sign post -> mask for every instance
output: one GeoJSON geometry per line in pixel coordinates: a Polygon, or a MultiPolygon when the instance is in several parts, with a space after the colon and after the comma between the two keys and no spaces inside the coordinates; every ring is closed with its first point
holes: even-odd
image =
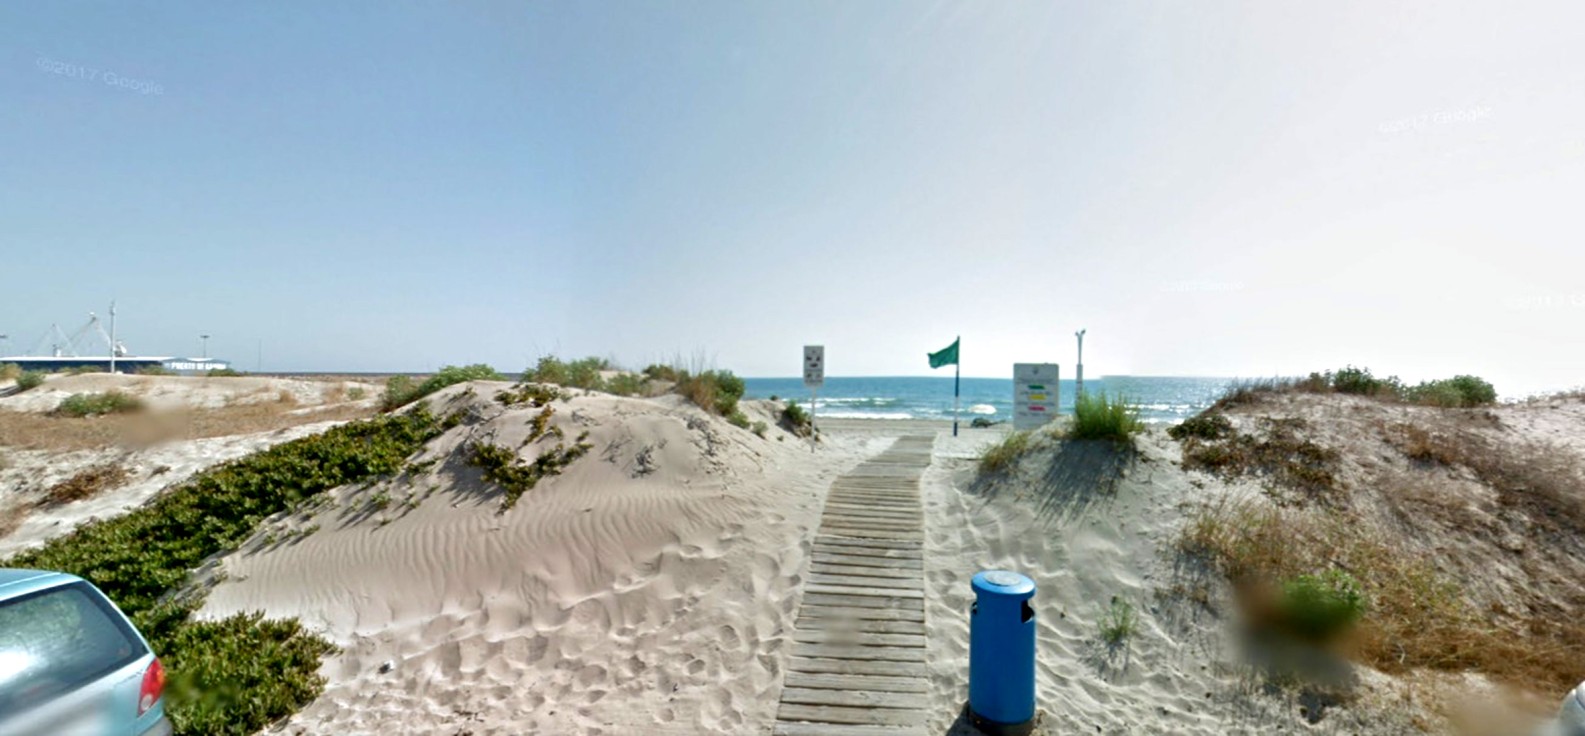
{"type": "Polygon", "coordinates": [[[818,389],[823,386],[824,376],[824,349],[822,345],[805,345],[803,359],[803,372],[804,384],[811,390],[810,415],[810,430],[811,452],[815,452],[816,433],[815,415],[818,389]]]}
{"type": "Polygon", "coordinates": [[[1039,364],[1015,363],[1014,368],[1014,396],[1013,425],[1015,430],[1020,431],[1038,428],[1051,420],[1057,412],[1059,368],[1057,364],[1039,364]]]}

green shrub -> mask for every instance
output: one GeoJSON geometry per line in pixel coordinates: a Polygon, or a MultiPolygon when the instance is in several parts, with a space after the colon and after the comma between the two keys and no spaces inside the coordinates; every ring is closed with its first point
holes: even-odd
{"type": "Polygon", "coordinates": [[[600,372],[611,369],[610,361],[602,358],[590,357],[569,362],[564,362],[551,354],[540,358],[534,369],[525,372],[524,379],[542,383],[551,383],[566,387],[593,390],[605,390],[604,381],[600,372]]]}
{"type": "Polygon", "coordinates": [[[679,370],[671,366],[659,364],[651,364],[643,369],[642,374],[651,380],[660,381],[674,381],[678,380],[680,372],[679,370]]]}
{"type": "Polygon", "coordinates": [[[112,390],[104,393],[74,394],[61,401],[54,411],[56,415],[74,417],[88,417],[116,413],[129,413],[139,411],[145,408],[144,403],[136,397],[112,390]]]}
{"type": "Polygon", "coordinates": [[[1137,614],[1131,603],[1121,597],[1113,596],[1108,609],[1099,619],[1100,636],[1109,646],[1116,647],[1121,645],[1137,633],[1138,623],[1137,614]]]}
{"type": "Polygon", "coordinates": [[[168,637],[151,637],[151,643],[169,673],[170,713],[177,734],[205,734],[246,736],[310,703],[321,691],[325,681],[318,671],[321,658],[337,650],[332,644],[306,631],[296,619],[265,620],[262,613],[238,614],[215,621],[189,621],[174,628],[168,637]]]}
{"type": "Polygon", "coordinates": [[[16,379],[23,372],[19,364],[11,363],[0,364],[0,381],[11,381],[16,379]]]}
{"type": "Polygon", "coordinates": [[[1406,391],[1406,396],[1409,400],[1420,404],[1452,408],[1465,408],[1493,404],[1496,400],[1496,393],[1493,385],[1478,377],[1469,375],[1460,375],[1453,378],[1423,382],[1406,391]]]}
{"type": "Polygon", "coordinates": [[[675,386],[674,390],[701,408],[724,417],[729,417],[737,412],[737,404],[745,392],[746,388],[744,381],[728,370],[710,370],[696,374],[680,373],[675,386]]]}
{"type": "Polygon", "coordinates": [[[147,365],[138,368],[134,371],[136,375],[145,376],[166,376],[175,375],[175,372],[168,369],[161,365],[147,365]]]}
{"type": "Polygon", "coordinates": [[[367,392],[362,386],[355,386],[347,389],[347,398],[352,401],[360,401],[364,399],[367,392]]]}
{"type": "Polygon", "coordinates": [[[389,411],[406,404],[415,396],[416,389],[412,378],[405,375],[397,375],[387,378],[382,404],[384,410],[389,411]]]}
{"type": "Polygon", "coordinates": [[[729,423],[739,428],[748,429],[750,426],[750,421],[746,415],[740,410],[735,409],[731,414],[726,417],[729,423]]]}
{"type": "Polygon", "coordinates": [[[1029,448],[1034,433],[1028,431],[1016,431],[1006,435],[1002,440],[986,448],[978,461],[978,472],[983,475],[999,474],[1007,472],[1013,468],[1017,462],[1029,448]]]}
{"type": "Polygon", "coordinates": [[[1308,641],[1317,642],[1331,641],[1351,628],[1362,618],[1366,607],[1364,595],[1357,581],[1347,572],[1333,569],[1318,575],[1303,575],[1284,581],[1278,609],[1279,619],[1277,623],[1290,633],[1308,641]]]}
{"type": "Polygon", "coordinates": [[[1116,441],[1128,441],[1132,434],[1142,431],[1143,425],[1138,417],[1138,409],[1121,397],[1110,398],[1102,393],[1086,393],[1079,396],[1075,406],[1075,418],[1068,436],[1073,439],[1108,439],[1116,441]]]}
{"type": "Polygon", "coordinates": [[[612,394],[623,396],[642,396],[648,393],[648,379],[641,374],[623,372],[617,374],[606,382],[605,391],[612,394]]]}
{"type": "Polygon", "coordinates": [[[27,391],[42,385],[45,379],[45,374],[40,371],[24,371],[19,374],[15,380],[18,392],[27,391]]]}
{"type": "Polygon", "coordinates": [[[388,411],[429,395],[451,385],[478,380],[503,380],[503,376],[490,366],[485,364],[475,364],[466,366],[445,366],[415,387],[410,376],[393,376],[388,379],[384,401],[384,408],[388,411]]]}
{"type": "Polygon", "coordinates": [[[1191,438],[1206,440],[1216,440],[1228,437],[1233,434],[1233,428],[1226,416],[1218,413],[1202,412],[1167,430],[1168,435],[1174,439],[1181,441],[1191,438]]]}
{"type": "Polygon", "coordinates": [[[761,438],[765,438],[768,430],[768,425],[762,421],[755,421],[752,426],[751,429],[755,434],[761,438]]]}
{"type": "Polygon", "coordinates": [[[807,437],[812,431],[812,417],[795,400],[789,400],[781,413],[780,426],[798,436],[807,437]]]}
{"type": "MultiPolygon", "coordinates": [[[[484,479],[501,486],[504,492],[500,512],[504,513],[512,508],[523,493],[533,489],[541,479],[558,474],[587,452],[593,446],[583,441],[588,436],[586,431],[571,448],[559,442],[554,449],[541,453],[533,462],[524,462],[514,450],[485,442],[475,442],[468,457],[469,463],[482,469],[484,479]]],[[[542,425],[535,428],[542,434],[542,425]]]]}
{"type": "Polygon", "coordinates": [[[407,458],[440,432],[445,424],[422,409],[350,423],[212,467],[166,490],[142,507],[120,516],[92,521],[37,548],[0,562],[0,566],[55,570],[77,575],[94,583],[132,617],[166,665],[173,688],[169,711],[178,734],[250,734],[302,707],[320,692],[319,658],[331,645],[301,631],[295,621],[268,622],[253,614],[204,623],[190,617],[201,601],[156,603],[184,586],[191,571],[212,556],[237,549],[266,519],[336,487],[400,471],[407,458]]]}
{"type": "Polygon", "coordinates": [[[218,368],[207,371],[206,376],[211,377],[240,377],[244,373],[228,367],[226,368],[218,368]]]}

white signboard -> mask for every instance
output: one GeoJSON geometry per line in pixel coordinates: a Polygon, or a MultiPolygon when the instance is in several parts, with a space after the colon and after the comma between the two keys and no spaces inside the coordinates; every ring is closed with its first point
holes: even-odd
{"type": "Polygon", "coordinates": [[[1035,429],[1052,420],[1057,413],[1059,371],[1057,364],[1035,364],[1019,363],[1014,365],[1014,399],[1013,422],[1015,430],[1035,429]]]}
{"type": "Polygon", "coordinates": [[[808,345],[804,347],[803,368],[804,385],[812,390],[823,386],[824,376],[824,347],[819,345],[808,345]]]}

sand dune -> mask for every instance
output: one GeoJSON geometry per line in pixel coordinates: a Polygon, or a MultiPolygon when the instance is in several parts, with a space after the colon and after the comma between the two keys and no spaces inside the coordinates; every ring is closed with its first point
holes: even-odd
{"type": "Polygon", "coordinates": [[[400,724],[403,733],[759,733],[774,716],[781,660],[805,562],[808,531],[818,518],[826,484],[886,440],[862,439],[828,441],[811,461],[809,447],[776,429],[765,440],[671,398],[644,400],[592,395],[555,403],[552,423],[571,437],[587,429],[593,450],[563,474],[526,493],[510,511],[499,513],[499,492],[459,459],[467,442],[482,439],[514,448],[527,436],[534,409],[505,409],[488,398],[507,384],[481,383],[447,390],[432,400],[440,412],[467,409],[476,417],[436,441],[418,461],[437,460],[430,470],[365,488],[340,489],[333,503],[303,516],[281,520],[223,563],[226,576],[207,599],[206,616],[256,609],[301,618],[346,648],[325,667],[331,684],[319,700],[282,728],[288,733],[372,733],[400,724]]]}

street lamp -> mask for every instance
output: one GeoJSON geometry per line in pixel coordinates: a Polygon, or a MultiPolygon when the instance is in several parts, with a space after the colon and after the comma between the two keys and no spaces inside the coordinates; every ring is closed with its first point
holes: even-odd
{"type": "Polygon", "coordinates": [[[1082,352],[1083,338],[1088,329],[1081,329],[1075,333],[1077,340],[1078,353],[1076,369],[1076,378],[1075,407],[1079,398],[1083,393],[1083,373],[1082,352]]]}
{"type": "Polygon", "coordinates": [[[210,334],[201,334],[200,337],[202,341],[202,358],[207,361],[207,342],[210,337],[210,334]]]}

